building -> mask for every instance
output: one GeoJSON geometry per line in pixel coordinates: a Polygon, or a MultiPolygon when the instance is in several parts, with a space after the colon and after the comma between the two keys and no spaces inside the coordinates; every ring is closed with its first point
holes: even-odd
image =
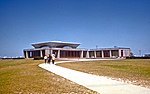
{"type": "Polygon", "coordinates": [[[116,48],[118,47],[112,48],[103,48],[99,49],[101,48],[93,49],[82,49],[77,47],[81,44],[79,43],[68,42],[56,41],[50,41],[48,42],[34,43],[31,45],[35,48],[31,49],[24,49],[24,54],[25,58],[42,58],[46,55],[48,55],[54,53],[55,53],[56,57],[56,58],[60,59],[58,58],[122,58],[129,57],[130,55],[130,48],[116,48]]]}
{"type": "Polygon", "coordinates": [[[150,53],[146,53],[145,55],[144,53],[144,57],[150,57],[150,53]]]}

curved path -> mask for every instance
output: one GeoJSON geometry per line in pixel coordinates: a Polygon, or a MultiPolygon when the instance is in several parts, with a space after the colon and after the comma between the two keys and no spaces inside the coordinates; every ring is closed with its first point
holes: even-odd
{"type": "MultiPolygon", "coordinates": [[[[77,71],[66,68],[65,68],[51,64],[43,64],[45,63],[39,65],[39,67],[40,67],[54,73],[63,77],[76,83],[86,87],[92,90],[96,91],[101,94],[150,94],[150,89],[134,85],[126,83],[119,81],[113,80],[109,78],[102,76],[98,76],[90,74],[77,71]]],[[[55,62],[58,63],[71,62],[73,61],[61,61],[59,62],[55,62]]]]}

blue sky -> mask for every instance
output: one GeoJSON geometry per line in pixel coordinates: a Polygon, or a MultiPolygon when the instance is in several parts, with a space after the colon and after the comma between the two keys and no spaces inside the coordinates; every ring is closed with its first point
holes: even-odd
{"type": "Polygon", "coordinates": [[[146,53],[150,53],[150,0],[0,0],[0,45],[1,43],[0,50],[0,56],[18,56],[23,55],[23,49],[28,48],[32,48],[31,43],[46,41],[60,41],[77,42],[81,43],[80,48],[96,48],[96,44],[99,48],[108,47],[112,47],[116,46],[121,47],[130,47],[134,54],[139,54],[139,50],[141,50],[142,54],[146,53]]]}

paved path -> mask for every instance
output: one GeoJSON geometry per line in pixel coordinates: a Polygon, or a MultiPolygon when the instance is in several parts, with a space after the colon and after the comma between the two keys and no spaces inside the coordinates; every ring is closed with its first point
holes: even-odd
{"type": "MultiPolygon", "coordinates": [[[[106,77],[93,75],[91,74],[81,72],[65,68],[51,64],[43,64],[45,63],[41,64],[40,63],[39,67],[43,68],[49,71],[61,76],[74,82],[81,85],[86,87],[92,90],[96,91],[101,94],[150,94],[150,89],[134,85],[114,80],[111,79],[106,77]]],[[[57,63],[61,63],[66,61],[62,61],[61,62],[57,62],[57,63]]],[[[70,62],[72,61],[68,61],[66,62],[70,62]]]]}

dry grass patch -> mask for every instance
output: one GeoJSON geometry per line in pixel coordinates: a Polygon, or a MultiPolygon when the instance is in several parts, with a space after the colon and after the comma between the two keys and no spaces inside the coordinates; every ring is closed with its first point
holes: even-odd
{"type": "Polygon", "coordinates": [[[30,94],[28,93],[37,94],[95,94],[97,93],[93,91],[79,85],[63,78],[47,71],[42,69],[38,67],[38,63],[39,64],[44,61],[38,60],[0,60],[0,94],[21,94],[30,94]]]}
{"type": "Polygon", "coordinates": [[[112,78],[113,79],[121,80],[124,81],[129,82],[133,84],[140,85],[145,87],[149,87],[150,89],[150,59],[127,59],[125,60],[115,60],[99,61],[78,62],[72,63],[68,63],[58,64],[61,66],[69,68],[76,70],[81,71],[98,75],[103,76],[107,76],[112,78]]]}

